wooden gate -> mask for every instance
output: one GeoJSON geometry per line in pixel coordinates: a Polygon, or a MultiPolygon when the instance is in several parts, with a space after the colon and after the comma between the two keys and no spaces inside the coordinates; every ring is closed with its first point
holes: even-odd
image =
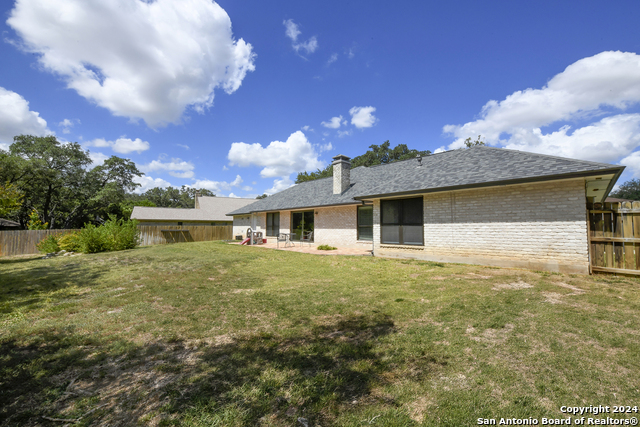
{"type": "Polygon", "coordinates": [[[597,203],[589,206],[589,239],[591,271],[596,272],[608,272],[640,275],[640,202],[605,203],[597,203]]]}

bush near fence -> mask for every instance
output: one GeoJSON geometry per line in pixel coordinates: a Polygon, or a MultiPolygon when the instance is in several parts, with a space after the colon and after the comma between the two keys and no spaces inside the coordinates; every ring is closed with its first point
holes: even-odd
{"type": "Polygon", "coordinates": [[[79,231],[78,229],[51,229],[47,230],[6,230],[0,231],[0,256],[5,256],[29,254],[35,254],[39,253],[37,246],[38,243],[49,236],[69,233],[79,231]]]}
{"type": "MultiPolygon", "coordinates": [[[[182,242],[190,242],[224,240],[232,240],[232,234],[233,226],[138,226],[140,233],[141,246],[182,242]]],[[[80,231],[79,229],[56,229],[54,230],[10,230],[0,231],[0,256],[7,256],[39,253],[36,245],[48,236],[63,234],[80,231]]]]}

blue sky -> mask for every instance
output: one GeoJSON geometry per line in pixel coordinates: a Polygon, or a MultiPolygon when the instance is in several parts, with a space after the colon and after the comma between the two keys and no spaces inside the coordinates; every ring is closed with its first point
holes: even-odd
{"type": "Polygon", "coordinates": [[[629,166],[620,181],[640,176],[640,1],[436,2],[252,1],[168,0],[20,0],[2,2],[0,57],[0,148],[7,148],[15,134],[54,134],[61,140],[82,143],[97,164],[111,154],[132,159],[145,174],[140,191],[160,185],[206,187],[221,196],[249,197],[279,191],[293,184],[297,172],[325,167],[336,154],[355,156],[384,141],[434,151],[459,148],[466,137],[481,134],[490,145],[629,166]]]}

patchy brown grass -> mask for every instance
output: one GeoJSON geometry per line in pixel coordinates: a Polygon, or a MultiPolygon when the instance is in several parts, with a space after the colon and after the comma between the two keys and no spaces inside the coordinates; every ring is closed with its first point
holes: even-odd
{"type": "Polygon", "coordinates": [[[323,257],[279,251],[259,250],[207,242],[144,248],[124,252],[45,260],[27,257],[0,259],[0,387],[3,404],[0,413],[0,426],[49,426],[65,424],[48,418],[74,420],[73,426],[141,425],[232,426],[301,426],[300,417],[312,426],[346,425],[427,426],[475,425],[478,417],[562,417],[560,405],[634,404],[640,396],[635,379],[640,372],[640,281],[633,278],[563,275],[531,271],[360,257],[323,257]]]}

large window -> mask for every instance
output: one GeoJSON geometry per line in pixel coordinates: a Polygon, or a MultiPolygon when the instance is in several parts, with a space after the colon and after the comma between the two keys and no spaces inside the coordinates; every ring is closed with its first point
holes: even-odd
{"type": "Polygon", "coordinates": [[[358,240],[373,241],[373,206],[357,206],[357,216],[358,240]]]}
{"type": "Polygon", "coordinates": [[[279,212],[274,212],[276,213],[267,213],[267,222],[266,226],[267,230],[266,235],[269,236],[277,236],[279,233],[279,223],[280,221],[279,212]]]}
{"type": "Polygon", "coordinates": [[[296,234],[294,240],[300,240],[301,236],[310,232],[314,230],[314,211],[304,211],[300,212],[291,212],[291,232],[296,234]]]}
{"type": "Polygon", "coordinates": [[[388,200],[381,201],[381,243],[388,244],[417,245],[423,245],[423,200],[421,196],[419,198],[388,200]]]}

